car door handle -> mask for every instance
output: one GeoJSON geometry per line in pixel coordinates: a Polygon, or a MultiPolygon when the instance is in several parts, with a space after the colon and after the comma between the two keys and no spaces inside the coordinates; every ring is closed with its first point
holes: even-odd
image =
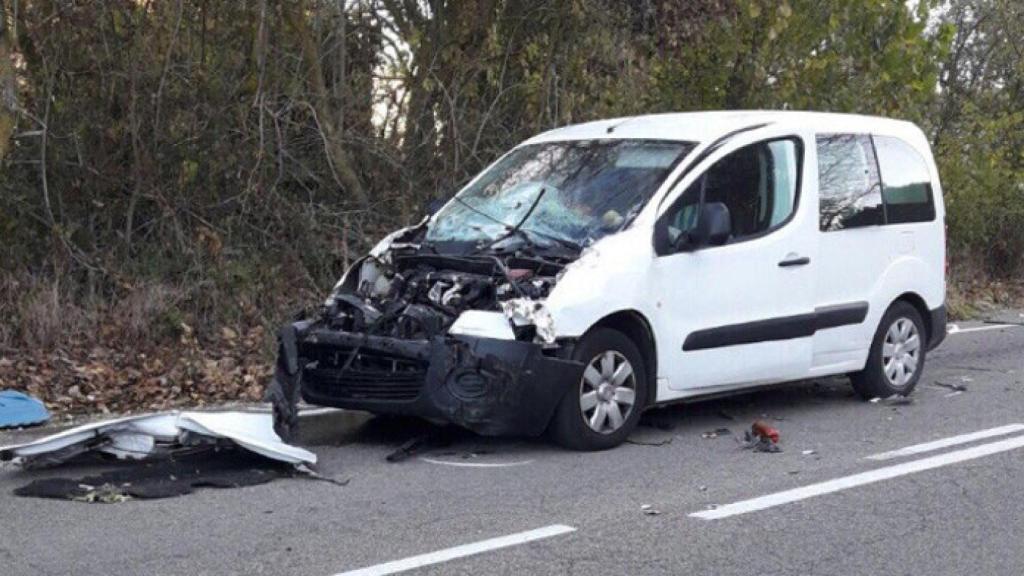
{"type": "Polygon", "coordinates": [[[778,263],[778,267],[784,267],[801,266],[806,265],[810,263],[810,258],[805,256],[806,257],[790,257],[778,263]]]}

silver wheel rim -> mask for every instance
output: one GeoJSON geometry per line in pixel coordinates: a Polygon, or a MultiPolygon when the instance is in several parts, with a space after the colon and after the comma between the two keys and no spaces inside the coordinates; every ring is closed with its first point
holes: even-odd
{"type": "Polygon", "coordinates": [[[603,434],[611,434],[622,427],[631,414],[636,398],[636,377],[631,364],[622,353],[614,351],[606,351],[595,356],[588,364],[582,376],[580,387],[580,401],[581,415],[585,423],[594,431],[603,434]]]}
{"type": "Polygon", "coordinates": [[[920,358],[921,344],[917,327],[913,321],[905,317],[900,317],[892,323],[887,332],[883,342],[882,361],[883,372],[891,385],[897,388],[905,387],[912,379],[918,368],[920,358]]]}

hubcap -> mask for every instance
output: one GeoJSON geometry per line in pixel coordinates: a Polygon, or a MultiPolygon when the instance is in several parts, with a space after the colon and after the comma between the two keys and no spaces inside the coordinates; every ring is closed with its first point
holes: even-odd
{"type": "Polygon", "coordinates": [[[887,332],[883,344],[882,357],[883,371],[890,384],[897,388],[905,387],[910,381],[917,370],[918,366],[920,350],[920,340],[917,328],[912,320],[902,317],[893,322],[887,332]]]}
{"type": "Polygon", "coordinates": [[[630,363],[621,353],[614,351],[606,351],[594,357],[584,371],[580,386],[580,405],[582,418],[591,429],[602,434],[610,434],[621,428],[629,417],[635,403],[636,387],[636,378],[630,363]]]}

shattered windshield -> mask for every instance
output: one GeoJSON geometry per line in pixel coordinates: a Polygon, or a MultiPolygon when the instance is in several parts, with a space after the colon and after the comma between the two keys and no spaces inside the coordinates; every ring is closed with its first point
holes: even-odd
{"type": "Polygon", "coordinates": [[[646,203],[679,160],[693,147],[685,142],[640,140],[588,140],[537,144],[519,147],[492,167],[437,214],[427,232],[427,241],[460,241],[493,240],[506,235],[515,226],[538,241],[563,240],[582,245],[620,229],[631,215],[646,203]]]}

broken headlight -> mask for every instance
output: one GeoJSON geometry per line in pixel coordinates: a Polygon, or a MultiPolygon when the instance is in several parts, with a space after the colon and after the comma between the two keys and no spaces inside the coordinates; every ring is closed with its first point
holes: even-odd
{"type": "Polygon", "coordinates": [[[553,343],[556,338],[554,323],[549,312],[542,302],[534,300],[520,298],[505,301],[501,303],[502,308],[505,315],[516,329],[523,327],[533,327],[538,338],[547,343],[553,343]]]}

